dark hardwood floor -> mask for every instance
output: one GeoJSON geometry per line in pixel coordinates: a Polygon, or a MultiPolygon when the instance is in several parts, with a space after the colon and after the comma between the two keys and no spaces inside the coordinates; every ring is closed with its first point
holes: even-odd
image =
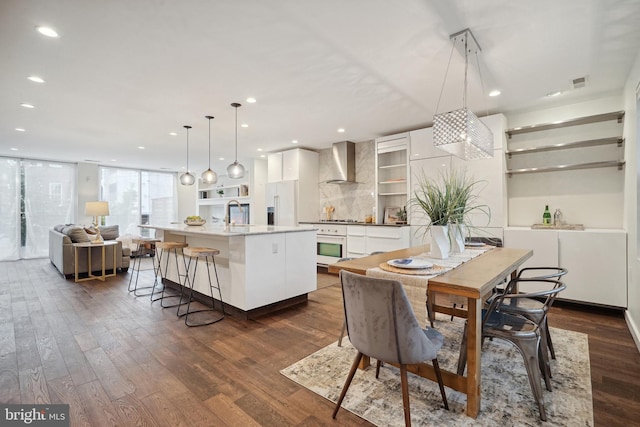
{"type": "MultiPolygon", "coordinates": [[[[162,309],[145,298],[135,298],[127,292],[128,274],[121,274],[105,282],[91,281],[77,284],[60,276],[47,259],[0,262],[0,403],[69,403],[73,426],[103,426],[125,425],[156,426],[258,426],[371,425],[347,411],[341,411],[337,421],[331,419],[333,404],[287,379],[279,373],[281,369],[336,340],[342,324],[341,295],[337,277],[319,274],[319,284],[324,288],[309,294],[309,304],[248,321],[228,316],[221,322],[200,328],[187,328],[172,309],[162,309]]],[[[595,426],[629,426],[640,420],[640,357],[621,313],[559,305],[550,314],[550,325],[589,334],[595,426]]],[[[151,271],[141,272],[140,280],[152,280],[151,271]]]]}

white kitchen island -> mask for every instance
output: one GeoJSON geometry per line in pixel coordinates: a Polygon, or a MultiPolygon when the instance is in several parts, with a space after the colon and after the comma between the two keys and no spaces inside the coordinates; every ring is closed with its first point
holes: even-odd
{"type": "MultiPolygon", "coordinates": [[[[220,254],[215,257],[224,305],[233,307],[232,311],[248,318],[307,301],[307,293],[317,289],[316,262],[316,230],[308,227],[267,226],[259,225],[232,225],[227,228],[218,225],[190,226],[172,223],[165,225],[141,225],[140,227],[156,230],[156,237],[165,241],[187,242],[191,247],[208,247],[220,250],[220,254]]],[[[206,296],[210,296],[206,267],[201,259],[194,290],[206,296]]],[[[175,262],[171,259],[165,282],[174,285],[179,283],[175,267],[175,262]]],[[[179,259],[180,274],[184,274],[182,263],[179,259]]],[[[212,270],[212,280],[216,281],[212,270]]]]}

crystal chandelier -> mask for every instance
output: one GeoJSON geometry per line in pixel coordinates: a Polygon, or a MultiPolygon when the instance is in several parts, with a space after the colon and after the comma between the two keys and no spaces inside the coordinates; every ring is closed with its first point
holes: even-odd
{"type": "MultiPolygon", "coordinates": [[[[453,40],[452,53],[454,47],[464,49],[465,65],[463,101],[463,108],[444,113],[434,115],[433,133],[434,137],[434,146],[458,157],[467,160],[493,157],[493,133],[476,115],[467,108],[467,76],[469,53],[475,54],[477,59],[478,52],[481,50],[469,28],[449,36],[453,40]]],[[[446,80],[446,72],[442,88],[446,80]]],[[[442,98],[442,89],[440,95],[442,98]]],[[[481,84],[482,79],[480,74],[481,84]]],[[[449,64],[451,60],[450,55],[449,64]]]]}

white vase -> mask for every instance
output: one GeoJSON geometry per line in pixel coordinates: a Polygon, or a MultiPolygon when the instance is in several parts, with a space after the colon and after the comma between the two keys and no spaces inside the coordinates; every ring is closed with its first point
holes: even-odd
{"type": "Polygon", "coordinates": [[[431,240],[431,247],[430,256],[434,258],[441,259],[445,259],[449,257],[450,248],[451,244],[449,239],[448,226],[433,226],[433,224],[430,228],[431,240]]]}
{"type": "Polygon", "coordinates": [[[451,253],[455,254],[464,252],[465,248],[465,244],[466,226],[462,224],[451,224],[449,231],[451,234],[451,253]]]}

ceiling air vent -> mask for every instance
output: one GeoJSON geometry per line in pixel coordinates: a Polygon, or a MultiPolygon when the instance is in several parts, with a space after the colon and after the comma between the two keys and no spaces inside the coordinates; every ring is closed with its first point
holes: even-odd
{"type": "Polygon", "coordinates": [[[579,78],[573,79],[572,84],[573,84],[573,88],[576,89],[581,88],[586,86],[586,77],[581,77],[579,78]]]}

